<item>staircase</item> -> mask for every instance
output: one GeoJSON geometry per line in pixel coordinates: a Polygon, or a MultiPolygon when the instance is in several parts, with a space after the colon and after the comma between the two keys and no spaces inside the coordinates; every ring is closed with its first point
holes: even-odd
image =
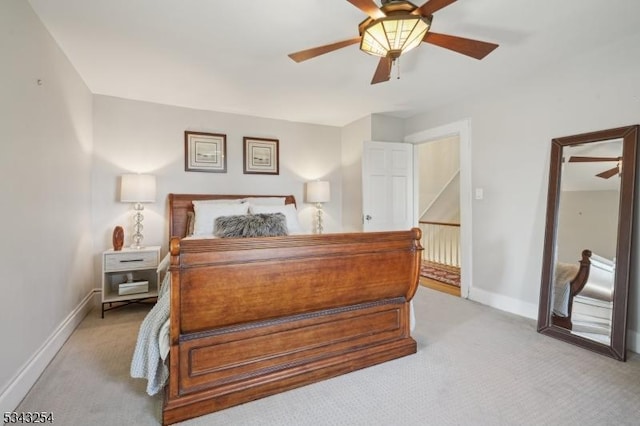
{"type": "Polygon", "coordinates": [[[429,287],[433,284],[443,286],[448,289],[443,291],[460,293],[460,267],[461,263],[460,232],[460,163],[459,139],[454,136],[418,145],[418,177],[419,181],[417,199],[419,211],[419,226],[422,231],[423,261],[420,275],[426,278],[420,281],[429,287]]]}
{"type": "Polygon", "coordinates": [[[459,168],[451,176],[436,195],[421,194],[420,204],[426,204],[421,213],[419,223],[422,232],[423,260],[460,268],[460,225],[459,221],[460,213],[459,168]]]}
{"type": "Polygon", "coordinates": [[[430,281],[434,280],[443,285],[455,287],[454,293],[442,288],[435,288],[454,294],[460,295],[460,269],[461,261],[459,209],[459,169],[441,190],[429,203],[422,213],[419,225],[422,232],[423,260],[421,275],[430,281]]]}
{"type": "Polygon", "coordinates": [[[460,266],[460,223],[453,223],[424,221],[420,220],[419,225],[422,232],[423,261],[459,268],[460,266]]]}

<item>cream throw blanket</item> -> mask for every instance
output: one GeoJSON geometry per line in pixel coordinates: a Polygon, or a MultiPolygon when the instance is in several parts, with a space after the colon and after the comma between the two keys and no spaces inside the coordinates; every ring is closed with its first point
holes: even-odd
{"type": "Polygon", "coordinates": [[[140,326],[137,343],[134,352],[130,372],[132,378],[146,378],[148,382],[146,390],[149,395],[155,395],[163,388],[169,376],[169,371],[164,362],[167,356],[168,340],[167,341],[170,307],[170,286],[171,274],[166,273],[162,282],[156,304],[147,315],[140,326]]]}

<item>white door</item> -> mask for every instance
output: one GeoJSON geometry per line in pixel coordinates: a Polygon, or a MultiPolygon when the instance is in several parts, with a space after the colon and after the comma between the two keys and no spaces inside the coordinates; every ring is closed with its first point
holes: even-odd
{"type": "Polygon", "coordinates": [[[378,231],[403,230],[410,229],[414,224],[413,215],[413,145],[406,143],[374,142],[364,142],[362,167],[363,173],[363,228],[365,232],[378,231]]]}

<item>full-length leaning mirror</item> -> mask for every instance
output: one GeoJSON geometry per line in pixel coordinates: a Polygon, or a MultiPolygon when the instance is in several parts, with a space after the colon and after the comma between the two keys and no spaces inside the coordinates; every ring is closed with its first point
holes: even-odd
{"type": "Polygon", "coordinates": [[[544,253],[538,322],[539,332],[623,361],[626,359],[626,325],[636,172],[637,152],[639,125],[625,127],[552,139],[544,253]]]}

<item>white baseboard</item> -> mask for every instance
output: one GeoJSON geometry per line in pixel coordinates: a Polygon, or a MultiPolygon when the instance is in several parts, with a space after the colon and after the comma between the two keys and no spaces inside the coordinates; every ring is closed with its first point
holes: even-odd
{"type": "Polygon", "coordinates": [[[0,394],[0,412],[10,412],[15,410],[48,365],[72,333],[96,303],[96,295],[101,295],[92,289],[89,293],[67,317],[62,322],[53,332],[42,345],[24,365],[16,375],[10,380],[8,385],[0,394]]]}
{"type": "MultiPolygon", "coordinates": [[[[476,288],[470,288],[469,299],[488,306],[531,319],[537,320],[538,312],[538,306],[517,299],[502,295],[497,294],[476,288]]],[[[640,332],[631,330],[627,330],[627,349],[633,352],[640,353],[640,332]]]]}
{"type": "Polygon", "coordinates": [[[490,292],[475,287],[471,287],[469,293],[469,299],[488,306],[531,319],[537,320],[538,312],[538,307],[537,305],[506,296],[490,292]]]}

